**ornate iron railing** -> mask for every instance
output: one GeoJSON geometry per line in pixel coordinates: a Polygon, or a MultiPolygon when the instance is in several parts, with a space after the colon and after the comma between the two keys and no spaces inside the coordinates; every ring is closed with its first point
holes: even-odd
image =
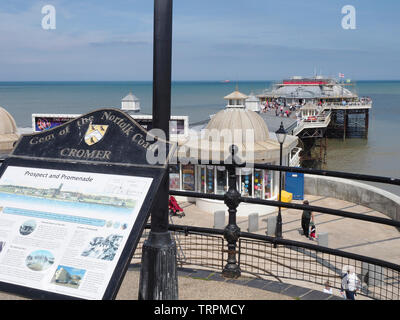
{"type": "MultiPolygon", "coordinates": [[[[350,266],[363,279],[363,286],[359,294],[375,299],[399,299],[399,279],[400,266],[383,261],[320,246],[308,244],[282,239],[278,236],[273,238],[254,234],[243,234],[236,224],[237,207],[241,202],[302,210],[307,210],[381,224],[393,226],[400,228],[400,221],[340,210],[316,206],[242,197],[237,190],[237,177],[235,171],[237,167],[251,167],[258,169],[274,170],[280,172],[293,172],[358,180],[383,183],[400,186],[400,179],[359,174],[271,165],[267,164],[238,164],[235,155],[235,149],[232,145],[231,155],[225,162],[213,163],[213,165],[225,166],[229,176],[229,189],[225,195],[220,195],[181,191],[170,191],[171,195],[195,198],[204,198],[224,201],[228,208],[229,216],[229,222],[224,230],[193,229],[193,227],[180,227],[172,226],[172,230],[178,233],[179,242],[184,244],[181,233],[184,232],[187,238],[194,230],[197,237],[204,237],[212,235],[218,235],[216,242],[221,247],[220,238],[225,240],[224,249],[215,249],[215,245],[205,249],[208,253],[212,253],[212,257],[207,257],[212,261],[222,259],[225,266],[221,269],[224,276],[230,278],[238,278],[243,271],[263,277],[271,277],[279,279],[286,279],[299,280],[321,285],[329,280],[332,287],[340,288],[341,283],[342,269],[350,266]]],[[[180,247],[186,259],[180,260],[181,264],[193,264],[192,251],[187,249],[185,244],[180,247]]],[[[207,263],[205,258],[199,265],[203,267],[216,268],[215,264],[207,263]]]]}
{"type": "MultiPolygon", "coordinates": [[[[349,268],[353,269],[361,281],[361,287],[358,294],[375,300],[400,300],[400,266],[380,260],[343,251],[322,247],[317,245],[255,234],[240,232],[235,253],[237,260],[237,267],[241,274],[249,274],[264,279],[282,282],[288,280],[301,281],[305,286],[314,287],[319,284],[321,289],[328,280],[331,287],[337,289],[337,294],[341,289],[343,271],[349,268]]],[[[176,225],[170,225],[170,230],[174,236],[178,247],[177,262],[182,267],[199,267],[219,271],[223,271],[229,252],[226,248],[228,243],[224,238],[224,230],[176,225]]],[[[140,262],[141,256],[142,241],[141,240],[133,258],[133,262],[140,262]]],[[[143,240],[148,235],[144,233],[143,240]]]]}

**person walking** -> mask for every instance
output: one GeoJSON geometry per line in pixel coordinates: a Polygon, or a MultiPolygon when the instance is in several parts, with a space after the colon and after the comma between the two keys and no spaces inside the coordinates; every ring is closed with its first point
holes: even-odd
{"type": "Polygon", "coordinates": [[[343,277],[342,282],[342,287],[345,292],[346,298],[348,300],[355,300],[356,292],[360,289],[361,285],[361,283],[359,279],[355,273],[353,269],[349,268],[347,271],[347,274],[343,277]]]}
{"type": "MultiPolygon", "coordinates": [[[[312,211],[308,210],[304,210],[302,214],[301,223],[302,228],[305,236],[308,238],[309,238],[309,231],[310,221],[313,221],[314,223],[314,215],[312,211]]],[[[305,205],[309,205],[309,201],[307,200],[306,200],[302,203],[305,205]]]]}

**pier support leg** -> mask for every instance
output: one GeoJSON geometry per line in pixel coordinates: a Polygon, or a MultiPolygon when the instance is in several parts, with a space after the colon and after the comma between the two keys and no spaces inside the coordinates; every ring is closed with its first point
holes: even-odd
{"type": "Polygon", "coordinates": [[[366,109],[365,114],[365,136],[364,134],[365,139],[368,139],[369,123],[369,111],[370,110],[366,109]]]}

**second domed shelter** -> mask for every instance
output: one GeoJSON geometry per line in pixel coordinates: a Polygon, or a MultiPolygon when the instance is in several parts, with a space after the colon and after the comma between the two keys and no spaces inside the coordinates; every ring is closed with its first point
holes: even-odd
{"type": "Polygon", "coordinates": [[[129,113],[130,112],[136,113],[141,111],[140,102],[140,100],[131,92],[121,100],[121,109],[129,113]]]}
{"type": "Polygon", "coordinates": [[[17,128],[16,123],[14,119],[6,109],[0,107],[0,152],[1,154],[10,152],[13,148],[14,144],[18,139],[19,137],[17,133],[17,128]]]}
{"type": "MultiPolygon", "coordinates": [[[[237,91],[224,98],[229,101],[225,108],[213,116],[205,128],[197,135],[192,136],[186,144],[179,150],[178,155],[180,159],[196,159],[196,162],[209,163],[217,163],[226,161],[230,155],[230,148],[233,143],[238,147],[237,157],[240,162],[253,163],[266,163],[276,165],[280,162],[280,146],[274,133],[269,131],[267,125],[260,115],[255,112],[245,108],[245,101],[247,96],[237,91]]],[[[218,194],[224,194],[228,189],[228,175],[225,167],[216,165],[190,164],[171,166],[170,171],[170,189],[218,194]]],[[[251,167],[241,168],[236,169],[238,181],[238,190],[244,196],[265,199],[276,199],[279,191],[279,176],[277,171],[255,169],[251,167]]],[[[298,141],[297,137],[288,135],[283,145],[283,165],[290,165],[290,158],[291,152],[297,145],[298,141]]],[[[196,204],[199,208],[208,211],[214,211],[219,202],[205,199],[197,199],[196,204]]],[[[221,209],[225,205],[221,203],[221,209]]],[[[245,211],[249,212],[248,206],[245,211]]],[[[244,208],[243,203],[240,207],[244,208]]],[[[261,208],[257,209],[266,210],[261,208]]]]}

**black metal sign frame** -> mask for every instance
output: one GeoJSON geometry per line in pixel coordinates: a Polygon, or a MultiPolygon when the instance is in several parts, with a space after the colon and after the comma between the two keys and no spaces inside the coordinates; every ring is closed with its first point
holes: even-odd
{"type": "MultiPolygon", "coordinates": [[[[128,144],[138,142],[131,139],[137,133],[145,135],[146,131],[142,128],[131,118],[116,109],[108,109],[106,110],[99,110],[76,119],[56,128],[37,134],[23,136],[10,157],[5,160],[0,169],[0,178],[10,165],[14,167],[71,171],[87,173],[98,173],[119,176],[142,177],[152,178],[151,184],[134,223],[125,243],[102,298],[104,300],[115,299],[150,214],[155,202],[157,192],[163,179],[167,173],[167,162],[157,165],[146,165],[138,153],[124,156],[119,149],[127,142],[127,149],[132,152],[132,147],[128,144]],[[98,121],[99,115],[105,112],[111,112],[121,117],[120,123],[124,121],[132,125],[130,135],[119,136],[120,142],[115,134],[110,141],[116,139],[116,160],[113,156],[114,148],[109,148],[112,152],[108,158],[88,161],[83,161],[79,159],[60,159],[53,155],[58,152],[62,152],[64,146],[57,149],[40,151],[30,150],[26,152],[22,151],[29,145],[29,141],[44,141],[43,147],[47,145],[47,140],[42,138],[53,134],[55,137],[69,126],[69,134],[76,135],[77,140],[69,141],[66,145],[71,149],[73,145],[82,146],[85,138],[82,132],[86,131],[86,125],[76,131],[72,128],[83,119],[87,119],[95,114],[94,121],[98,121]],[[136,158],[140,160],[135,164],[136,158]],[[123,161],[119,162],[122,157],[123,161]]],[[[79,297],[61,294],[6,282],[0,282],[0,290],[13,294],[33,299],[83,299],[79,297]]],[[[168,156],[172,153],[174,148],[167,142],[168,156]]],[[[104,141],[95,148],[100,149],[108,142],[104,141]]],[[[58,145],[55,138],[53,145],[58,145]]],[[[127,127],[123,127],[126,133],[127,127]]]]}

